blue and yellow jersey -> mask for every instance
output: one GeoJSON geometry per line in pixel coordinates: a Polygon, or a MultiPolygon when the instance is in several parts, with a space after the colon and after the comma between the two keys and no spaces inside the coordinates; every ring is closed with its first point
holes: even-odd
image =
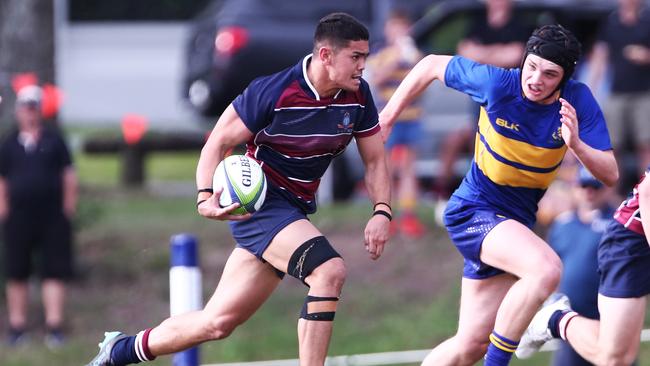
{"type": "MultiPolygon", "coordinates": [[[[475,153],[472,165],[460,186],[454,194],[464,199],[490,206],[506,216],[517,220],[530,227],[534,224],[537,204],[557,174],[567,148],[561,135],[560,102],[544,105],[529,101],[522,95],[519,69],[505,69],[481,64],[456,55],[448,64],[445,75],[445,81],[448,86],[471,96],[481,107],[475,143],[475,153]]],[[[581,140],[593,148],[601,150],[612,150],[603,114],[587,86],[574,80],[568,80],[560,94],[576,109],[579,123],[579,133],[581,140]]]]}

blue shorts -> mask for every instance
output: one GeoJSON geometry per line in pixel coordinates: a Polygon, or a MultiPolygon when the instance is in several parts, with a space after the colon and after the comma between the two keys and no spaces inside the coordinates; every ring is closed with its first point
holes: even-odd
{"type": "Polygon", "coordinates": [[[482,243],[486,236],[495,226],[509,218],[499,213],[493,208],[468,201],[453,195],[449,201],[444,214],[444,222],[450,237],[452,241],[464,258],[464,262],[463,277],[471,279],[486,279],[504,273],[504,271],[481,262],[480,255],[482,243]]]}
{"type": "Polygon", "coordinates": [[[650,294],[650,249],[646,237],[627,229],[621,224],[615,220],[609,224],[598,249],[598,262],[600,277],[599,293],[607,297],[620,298],[637,298],[650,294]]]}
{"type": "MultiPolygon", "coordinates": [[[[263,254],[277,233],[293,222],[303,219],[307,219],[306,214],[277,192],[273,186],[269,185],[267,191],[265,201],[261,208],[252,215],[249,219],[241,221],[230,221],[229,223],[232,234],[236,242],[238,247],[245,249],[261,260],[263,254]]],[[[279,269],[285,272],[286,269],[279,269]]]]}
{"type": "Polygon", "coordinates": [[[421,140],[422,132],[421,123],[416,121],[412,122],[399,122],[394,125],[390,135],[385,145],[386,149],[390,149],[398,145],[403,145],[415,148],[418,146],[421,140]]]}

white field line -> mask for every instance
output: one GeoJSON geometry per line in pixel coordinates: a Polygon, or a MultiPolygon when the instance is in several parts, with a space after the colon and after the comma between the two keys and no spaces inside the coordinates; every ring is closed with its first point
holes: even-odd
{"type": "MultiPolygon", "coordinates": [[[[349,355],[328,357],[324,366],[363,366],[386,365],[391,365],[411,363],[420,363],[431,350],[412,350],[410,351],[389,352],[349,355]]],[[[258,361],[254,362],[221,363],[215,364],[205,364],[201,366],[299,366],[298,359],[286,359],[284,360],[258,361]]],[[[552,351],[558,348],[560,341],[555,340],[544,345],[540,351],[552,351]]],[[[641,342],[645,342],[650,341],[650,329],[643,329],[641,336],[641,342]]]]}

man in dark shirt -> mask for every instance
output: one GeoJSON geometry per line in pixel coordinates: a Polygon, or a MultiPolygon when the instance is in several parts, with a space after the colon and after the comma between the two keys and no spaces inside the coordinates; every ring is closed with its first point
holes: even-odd
{"type": "Polygon", "coordinates": [[[484,64],[489,64],[505,68],[511,68],[519,66],[523,53],[525,43],[531,30],[527,28],[514,17],[511,0],[486,0],[486,13],[476,17],[473,21],[465,37],[458,45],[458,54],[484,64]]]}
{"type": "MultiPolygon", "coordinates": [[[[614,149],[619,154],[627,139],[631,139],[635,146],[637,162],[637,169],[628,175],[634,178],[630,185],[634,183],[639,173],[650,164],[650,124],[647,119],[650,114],[650,9],[644,6],[642,0],[619,0],[619,7],[608,18],[594,48],[591,58],[591,72],[588,82],[594,91],[603,79],[608,66],[612,77],[611,94],[604,106],[604,110],[614,149]]],[[[631,186],[622,186],[621,190],[624,194],[631,186]]]]}
{"type": "Polygon", "coordinates": [[[70,219],[75,211],[77,188],[76,174],[73,168],[69,151],[57,130],[44,126],[41,117],[42,90],[36,86],[26,86],[18,91],[15,112],[18,126],[0,143],[0,221],[3,225],[4,259],[4,268],[7,280],[6,291],[9,322],[8,343],[14,346],[25,339],[24,335],[27,326],[28,280],[32,272],[33,255],[39,253],[38,271],[42,280],[42,298],[45,312],[46,344],[50,347],[60,346],[63,341],[62,327],[64,318],[65,280],[72,275],[72,252],[70,219]]]}

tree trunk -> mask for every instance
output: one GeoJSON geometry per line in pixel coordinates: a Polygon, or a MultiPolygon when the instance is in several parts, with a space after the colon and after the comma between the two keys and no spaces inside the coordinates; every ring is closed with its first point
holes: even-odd
{"type": "Polygon", "coordinates": [[[13,108],[15,97],[11,84],[13,76],[20,73],[34,72],[38,78],[39,84],[48,83],[55,84],[55,39],[54,16],[54,0],[0,0],[0,95],[2,99],[0,106],[0,129],[4,130],[13,123],[13,108]]]}

